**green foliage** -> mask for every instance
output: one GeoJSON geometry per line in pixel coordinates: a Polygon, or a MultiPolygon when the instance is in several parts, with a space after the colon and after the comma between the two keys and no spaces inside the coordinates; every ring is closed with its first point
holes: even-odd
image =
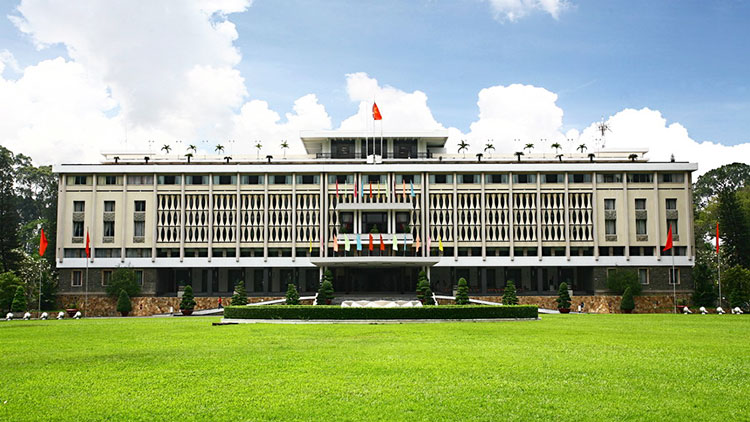
{"type": "Polygon", "coordinates": [[[622,296],[620,307],[621,310],[626,311],[635,309],[635,305],[633,292],[630,286],[627,286],[622,296]]]}
{"type": "Polygon", "coordinates": [[[234,306],[238,306],[245,305],[248,303],[247,295],[244,281],[239,281],[235,286],[234,293],[231,299],[230,304],[234,306]]]}
{"type": "Polygon", "coordinates": [[[11,309],[12,312],[23,312],[27,310],[27,303],[26,296],[24,290],[22,286],[18,286],[17,288],[12,302],[11,309]]]}
{"type": "Polygon", "coordinates": [[[6,312],[10,310],[17,288],[22,285],[22,280],[14,273],[9,271],[7,272],[0,273],[0,310],[6,312]]]}
{"type": "Polygon", "coordinates": [[[513,280],[508,280],[506,286],[504,290],[502,299],[502,303],[506,305],[518,305],[519,302],[518,299],[515,286],[513,280]]]}
{"type": "Polygon", "coordinates": [[[642,290],[642,286],[639,281],[637,273],[633,270],[629,270],[618,268],[613,271],[612,274],[608,275],[606,282],[608,288],[618,294],[623,295],[626,289],[630,286],[632,295],[640,295],[642,290]]]}
{"type": "Polygon", "coordinates": [[[734,191],[721,191],[718,197],[719,205],[718,213],[720,226],[720,235],[723,242],[722,246],[729,265],[740,265],[746,268],[750,268],[750,218],[746,210],[742,208],[738,199],[738,194],[734,191]]]}
{"type": "Polygon", "coordinates": [[[416,293],[417,295],[417,299],[424,303],[425,292],[430,286],[425,271],[420,271],[418,275],[417,284],[417,289],[416,293]]]}
{"type": "Polygon", "coordinates": [[[459,279],[455,301],[457,305],[465,305],[469,304],[468,285],[466,280],[463,277],[459,279]]]}
{"type": "Polygon", "coordinates": [[[746,307],[750,299],[750,270],[739,266],[736,266],[722,272],[722,281],[723,287],[727,293],[727,297],[729,300],[731,307],[746,307]]]}
{"type": "Polygon", "coordinates": [[[196,304],[192,287],[193,286],[187,285],[184,290],[181,302],[180,303],[180,310],[192,310],[195,308],[196,304]]]}
{"type": "Polygon", "coordinates": [[[429,286],[429,283],[424,291],[424,294],[423,305],[435,305],[435,301],[433,297],[433,292],[429,286]]]}
{"type": "Polygon", "coordinates": [[[294,284],[289,283],[285,298],[285,305],[300,305],[299,294],[294,284]]]}
{"type": "Polygon", "coordinates": [[[571,304],[571,298],[568,291],[568,287],[567,283],[563,282],[559,285],[558,296],[556,300],[559,309],[569,309],[571,304]]]}
{"type": "Polygon", "coordinates": [[[117,312],[130,312],[132,309],[131,299],[125,290],[121,290],[119,296],[116,307],[117,312]]]}
{"type": "Polygon", "coordinates": [[[244,307],[226,307],[224,312],[225,318],[252,319],[299,319],[306,320],[331,319],[335,320],[358,319],[473,319],[496,318],[538,318],[538,307],[530,305],[512,306],[462,306],[454,305],[400,308],[343,308],[339,306],[270,306],[244,307]]]}
{"type": "Polygon", "coordinates": [[[324,270],[323,281],[327,281],[331,283],[332,285],[333,281],[333,275],[331,271],[327,269],[325,271],[324,270]]]}
{"type": "MultiPolygon", "coordinates": [[[[334,298],[334,291],[332,281],[328,280],[328,278],[324,275],[324,280],[321,285],[318,291],[317,302],[319,305],[323,305],[334,298]]],[[[326,275],[331,272],[330,271],[326,271],[326,275]]],[[[331,277],[332,280],[332,274],[331,277]]]]}
{"type": "Polygon", "coordinates": [[[717,296],[715,287],[713,271],[704,263],[697,263],[693,269],[694,291],[692,297],[692,301],[695,306],[705,306],[707,307],[715,305],[717,296]]]}
{"type": "Polygon", "coordinates": [[[129,297],[134,297],[139,296],[141,289],[140,285],[138,284],[135,271],[131,268],[125,267],[119,267],[112,272],[111,278],[106,288],[107,295],[113,298],[118,298],[121,290],[125,290],[129,297]]]}
{"type": "Polygon", "coordinates": [[[728,164],[715,169],[710,170],[699,177],[695,184],[693,192],[694,201],[695,205],[701,209],[705,207],[711,198],[725,191],[735,191],[745,186],[750,185],[750,164],[737,163],[728,164]]]}

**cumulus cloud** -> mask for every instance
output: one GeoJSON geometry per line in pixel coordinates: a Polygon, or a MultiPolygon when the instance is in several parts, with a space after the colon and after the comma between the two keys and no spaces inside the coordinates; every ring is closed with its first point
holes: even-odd
{"type": "Polygon", "coordinates": [[[533,12],[540,11],[547,13],[557,20],[561,12],[568,7],[568,3],[563,0],[487,0],[492,8],[495,18],[501,21],[508,21],[513,22],[518,20],[533,12]]]}

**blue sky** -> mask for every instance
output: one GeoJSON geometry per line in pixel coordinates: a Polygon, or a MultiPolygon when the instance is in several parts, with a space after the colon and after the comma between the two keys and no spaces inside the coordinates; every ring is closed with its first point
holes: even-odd
{"type": "MultiPolygon", "coordinates": [[[[303,95],[314,94],[312,105],[320,104],[334,129],[355,113],[360,105],[347,89],[347,73],[364,72],[382,87],[391,86],[405,94],[421,91],[427,95],[426,105],[437,123],[467,133],[478,118],[477,94],[484,88],[521,84],[542,88],[557,95],[554,104],[565,112],[558,132],[582,131],[601,118],[608,118],[628,108],[657,110],[666,121],[664,128],[675,122],[687,129],[691,142],[713,141],[729,146],[750,142],[750,56],[745,45],[749,37],[750,1],[609,1],[565,0],[558,14],[532,7],[525,16],[508,19],[502,8],[516,0],[319,1],[288,0],[254,0],[242,13],[216,14],[212,22],[231,22],[237,38],[206,44],[225,55],[235,48],[241,56],[236,62],[210,56],[207,63],[238,73],[239,85],[215,88],[235,92],[214,102],[231,109],[234,117],[252,100],[266,101],[267,109],[251,108],[253,117],[266,111],[278,114],[281,123],[303,95]]],[[[6,64],[2,77],[9,81],[20,81],[26,69],[61,56],[68,65],[80,65],[91,80],[83,84],[95,94],[100,80],[115,106],[100,107],[104,117],[132,127],[146,127],[120,111],[137,109],[144,101],[131,92],[135,82],[119,80],[106,70],[129,64],[117,62],[118,55],[154,62],[154,67],[169,69],[173,63],[148,50],[140,56],[132,52],[150,41],[143,29],[158,25],[154,36],[174,33],[176,39],[164,42],[178,63],[189,62],[190,43],[200,43],[205,30],[197,22],[181,22],[183,15],[172,12],[187,3],[122,2],[110,16],[100,2],[76,7],[57,0],[24,0],[0,2],[0,15],[27,18],[30,27],[24,32],[8,18],[0,19],[0,52],[7,51],[18,64],[19,71],[6,64]],[[97,40],[111,43],[113,51],[103,51],[97,40]],[[99,26],[92,24],[89,12],[104,22],[99,26]],[[34,39],[52,43],[37,49],[34,39]]],[[[159,87],[161,82],[144,67],[133,70],[134,75],[159,87]]],[[[144,109],[157,114],[174,103],[144,109]]],[[[538,6],[540,0],[517,0],[538,6]]],[[[164,93],[183,93],[185,86],[164,93]]],[[[244,127],[259,123],[249,118],[244,127]]],[[[218,80],[209,78],[208,90],[218,80]]],[[[159,135],[142,131],[144,137],[159,135]]],[[[108,126],[107,134],[118,132],[108,126]]]]}

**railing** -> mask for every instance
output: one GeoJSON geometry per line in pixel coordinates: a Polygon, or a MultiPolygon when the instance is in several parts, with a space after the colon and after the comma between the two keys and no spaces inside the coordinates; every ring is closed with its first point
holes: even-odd
{"type": "MultiPolygon", "coordinates": [[[[396,154],[392,152],[385,152],[381,154],[376,154],[385,159],[428,159],[433,158],[433,153],[428,151],[429,152],[419,152],[415,154],[396,154]]],[[[366,159],[369,154],[360,153],[359,157],[355,154],[340,155],[336,154],[320,152],[315,154],[315,159],[366,159]]]]}

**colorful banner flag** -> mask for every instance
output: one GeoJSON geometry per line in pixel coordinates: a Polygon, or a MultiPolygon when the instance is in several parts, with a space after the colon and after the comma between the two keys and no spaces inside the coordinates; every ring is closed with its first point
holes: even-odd
{"type": "Polygon", "coordinates": [[[379,247],[380,251],[384,251],[385,249],[385,244],[381,233],[380,236],[380,243],[379,247]]]}
{"type": "Polygon", "coordinates": [[[376,103],[373,103],[372,111],[374,120],[382,120],[382,116],[376,103]]]}
{"type": "Polygon", "coordinates": [[[356,247],[357,251],[362,251],[362,247],[361,238],[359,234],[357,234],[356,237],[356,247]]]}
{"type": "Polygon", "coordinates": [[[438,238],[438,250],[441,252],[445,251],[444,250],[442,240],[440,235],[438,238]]]}
{"type": "Polygon", "coordinates": [[[309,252],[312,253],[312,248],[313,250],[312,243],[312,237],[310,237],[309,242],[309,252]]]}
{"type": "Polygon", "coordinates": [[[402,193],[403,199],[405,202],[406,198],[406,193],[405,180],[402,179],[402,193]]]}
{"type": "Polygon", "coordinates": [[[428,232],[427,236],[428,236],[426,240],[426,245],[427,251],[429,251],[431,247],[431,236],[428,232]]]}
{"type": "Polygon", "coordinates": [[[414,181],[410,182],[411,193],[410,195],[413,199],[415,196],[415,195],[413,182],[414,181]]]}
{"type": "Polygon", "coordinates": [[[356,198],[358,195],[356,179],[356,175],[354,178],[354,197],[356,198]]]}
{"type": "Polygon", "coordinates": [[[40,239],[39,256],[43,256],[45,252],[48,245],[48,242],[43,228],[42,227],[40,235],[40,239]]]}
{"type": "Polygon", "coordinates": [[[337,239],[335,233],[333,236],[332,243],[332,247],[334,252],[337,253],[338,251],[338,244],[337,239]]]}
{"type": "Polygon", "coordinates": [[[347,234],[344,234],[344,250],[347,252],[351,251],[350,250],[350,243],[347,234]]]}
{"type": "Polygon", "coordinates": [[[369,198],[372,199],[373,197],[372,183],[370,180],[369,185],[369,198]]]}
{"type": "Polygon", "coordinates": [[[418,253],[421,247],[421,242],[419,233],[418,232],[415,243],[415,248],[418,253]]]}
{"type": "Polygon", "coordinates": [[[371,233],[369,235],[369,242],[368,249],[369,251],[373,251],[373,237],[371,233]]]}
{"type": "Polygon", "coordinates": [[[406,252],[408,250],[407,245],[407,236],[405,233],[403,238],[404,240],[404,251],[406,252]]]}
{"type": "Polygon", "coordinates": [[[395,233],[392,237],[392,247],[394,251],[398,251],[398,243],[395,233]]]}
{"type": "Polygon", "coordinates": [[[338,202],[339,198],[339,187],[338,178],[336,178],[336,199],[338,202]]]}

